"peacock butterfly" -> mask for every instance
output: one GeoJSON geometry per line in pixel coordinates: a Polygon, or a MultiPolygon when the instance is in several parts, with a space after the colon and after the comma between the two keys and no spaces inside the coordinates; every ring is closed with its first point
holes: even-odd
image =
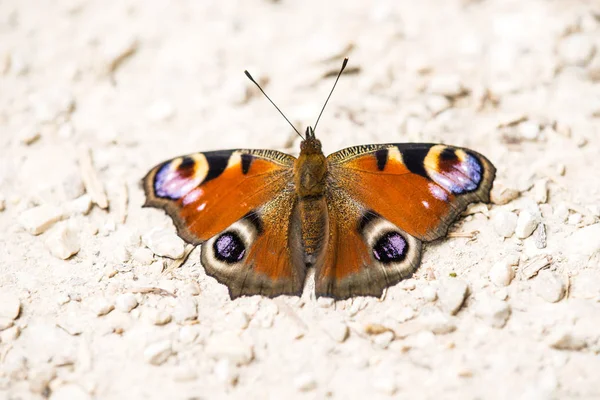
{"type": "MultiPolygon", "coordinates": [[[[258,294],[270,297],[301,294],[308,267],[315,267],[315,295],[342,299],[357,296],[380,296],[384,289],[410,276],[420,265],[422,243],[445,236],[450,225],[470,202],[488,202],[496,170],[487,158],[472,150],[440,144],[419,143],[371,144],[346,148],[325,157],[314,129],[308,126],[301,143],[299,158],[273,150],[227,150],[196,153],[166,161],[154,167],[142,180],[147,200],[144,206],[164,209],[175,223],[179,236],[193,245],[201,245],[201,260],[207,274],[228,287],[231,298],[258,294]]],[[[333,87],[348,63],[346,58],[333,87]]],[[[246,75],[264,92],[246,70],[246,75]]]]}

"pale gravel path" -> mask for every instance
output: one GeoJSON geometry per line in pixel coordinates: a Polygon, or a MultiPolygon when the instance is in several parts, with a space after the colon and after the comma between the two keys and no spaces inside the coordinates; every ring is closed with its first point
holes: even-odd
{"type": "Polygon", "coordinates": [[[1,399],[51,399],[334,398],[418,398],[503,399],[600,398],[600,241],[600,157],[600,7],[593,1],[492,0],[476,1],[259,1],[199,2],[57,0],[49,2],[0,1],[0,389],[1,399]],[[197,249],[180,269],[172,260],[155,256],[139,239],[157,226],[167,244],[161,251],[182,254],[171,221],[159,211],[139,208],[144,200],[138,181],[154,163],[183,153],[234,147],[262,147],[297,152],[298,140],[265,99],[259,97],[241,72],[247,68],[266,82],[267,91],[298,126],[311,125],[333,81],[322,76],[337,69],[346,54],[357,73],[344,75],[318,128],[327,153],[354,144],[374,142],[432,141],[472,147],[488,156],[498,168],[497,186],[520,191],[520,197],[504,205],[476,208],[452,230],[478,233],[475,239],[451,238],[426,246],[423,263],[414,278],[388,290],[385,300],[359,299],[335,303],[311,298],[243,298],[231,303],[224,287],[204,274],[197,249]],[[84,196],[77,159],[80,146],[91,148],[97,173],[111,205],[109,213],[96,206],[87,214],[91,199],[84,196]],[[547,236],[545,249],[540,231],[523,240],[527,215],[542,219],[547,236]],[[81,249],[67,262],[50,254],[58,255],[81,249]],[[21,225],[42,229],[51,228],[35,237],[21,225]],[[24,213],[38,204],[45,206],[40,213],[24,213]],[[124,204],[128,204],[126,222],[121,224],[124,204]]]}

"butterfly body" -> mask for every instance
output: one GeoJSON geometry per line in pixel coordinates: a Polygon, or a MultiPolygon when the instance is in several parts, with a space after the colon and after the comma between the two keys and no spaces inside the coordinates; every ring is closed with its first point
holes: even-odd
{"type": "Polygon", "coordinates": [[[201,260],[208,274],[227,286],[231,297],[258,294],[269,296],[301,295],[308,268],[315,267],[315,295],[341,299],[359,295],[380,296],[385,288],[411,275],[420,263],[422,241],[432,241],[446,234],[449,226],[471,201],[487,202],[495,173],[494,167],[484,156],[471,150],[436,144],[389,144],[356,146],[342,150],[325,157],[312,129],[308,128],[298,158],[272,150],[233,150],[199,153],[176,158],[157,165],[143,178],[147,200],[145,205],[164,209],[173,219],[180,236],[191,244],[202,245],[201,260]]]}

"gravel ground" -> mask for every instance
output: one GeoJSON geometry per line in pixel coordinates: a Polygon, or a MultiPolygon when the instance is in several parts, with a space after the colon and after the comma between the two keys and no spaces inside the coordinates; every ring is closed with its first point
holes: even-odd
{"type": "Polygon", "coordinates": [[[0,399],[94,399],[331,398],[600,399],[600,179],[600,8],[597,1],[502,0],[392,1],[158,1],[9,0],[0,2],[0,379],[0,399]],[[320,123],[319,134],[327,153],[355,144],[416,141],[439,142],[470,147],[488,156],[498,169],[491,205],[472,205],[452,229],[450,237],[426,246],[422,265],[413,277],[389,289],[384,299],[360,298],[336,302],[311,296],[229,300],[226,288],[204,274],[197,251],[182,245],[169,218],[156,209],[144,209],[140,180],[155,163],[188,152],[230,148],[273,148],[297,154],[299,139],[241,72],[248,68],[298,127],[313,124],[344,55],[351,61],[320,123]]]}

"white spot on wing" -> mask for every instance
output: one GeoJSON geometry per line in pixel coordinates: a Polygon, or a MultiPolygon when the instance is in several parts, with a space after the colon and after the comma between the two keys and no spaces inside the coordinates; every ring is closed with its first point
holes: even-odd
{"type": "Polygon", "coordinates": [[[429,183],[429,190],[432,195],[437,199],[443,201],[447,201],[448,197],[446,191],[436,184],[432,183],[429,183]]]}
{"type": "Polygon", "coordinates": [[[423,206],[428,209],[429,209],[429,203],[426,201],[422,201],[423,206]]]}

